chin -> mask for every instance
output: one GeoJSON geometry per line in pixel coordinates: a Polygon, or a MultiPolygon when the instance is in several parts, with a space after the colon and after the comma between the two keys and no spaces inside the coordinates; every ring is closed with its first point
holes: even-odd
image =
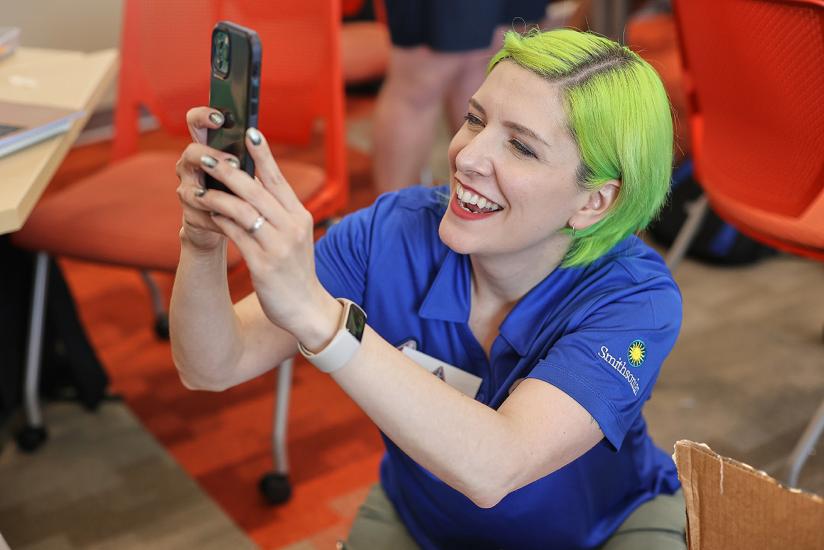
{"type": "Polygon", "coordinates": [[[473,235],[469,235],[465,230],[457,226],[451,218],[452,215],[448,210],[444,215],[439,226],[439,237],[444,244],[453,251],[460,254],[469,254],[477,251],[477,248],[473,242],[473,235]]]}

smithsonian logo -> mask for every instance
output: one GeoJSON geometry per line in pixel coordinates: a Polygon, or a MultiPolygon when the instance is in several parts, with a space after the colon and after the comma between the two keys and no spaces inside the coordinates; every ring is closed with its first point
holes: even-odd
{"type": "Polygon", "coordinates": [[[646,358],[646,346],[642,340],[636,339],[630,345],[627,352],[628,363],[634,367],[638,367],[642,365],[646,358]]]}

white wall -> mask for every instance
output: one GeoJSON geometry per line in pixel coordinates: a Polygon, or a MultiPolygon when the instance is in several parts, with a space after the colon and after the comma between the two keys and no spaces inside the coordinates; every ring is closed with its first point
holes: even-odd
{"type": "MultiPolygon", "coordinates": [[[[20,41],[22,46],[90,51],[119,47],[122,18],[122,0],[0,0],[0,26],[20,27],[21,31],[20,41]]],[[[101,102],[99,109],[109,108],[114,104],[115,93],[111,91],[101,102]]]]}
{"type": "Polygon", "coordinates": [[[0,0],[0,26],[13,26],[21,28],[21,42],[22,46],[70,49],[84,51],[91,51],[118,46],[122,21],[122,0],[0,0]]]}

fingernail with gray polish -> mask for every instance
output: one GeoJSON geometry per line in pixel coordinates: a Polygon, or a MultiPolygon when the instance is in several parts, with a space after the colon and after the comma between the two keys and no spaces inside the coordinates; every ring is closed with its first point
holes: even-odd
{"type": "Polygon", "coordinates": [[[206,193],[208,189],[206,188],[199,188],[195,191],[194,195],[199,198],[204,196],[206,193]]]}
{"type": "Polygon", "coordinates": [[[213,112],[209,114],[209,118],[214,124],[223,126],[224,121],[224,117],[221,113],[217,112],[213,112]]]}
{"type": "Polygon", "coordinates": [[[218,165],[218,160],[211,156],[207,155],[204,155],[200,158],[201,164],[209,168],[214,168],[218,165]]]}
{"type": "Polygon", "coordinates": [[[226,162],[233,167],[237,169],[241,166],[238,159],[231,157],[227,159],[226,158],[226,162]]]}
{"type": "Polygon", "coordinates": [[[263,140],[262,134],[255,128],[249,128],[247,131],[247,135],[252,143],[252,144],[256,146],[261,144],[263,140]]]}

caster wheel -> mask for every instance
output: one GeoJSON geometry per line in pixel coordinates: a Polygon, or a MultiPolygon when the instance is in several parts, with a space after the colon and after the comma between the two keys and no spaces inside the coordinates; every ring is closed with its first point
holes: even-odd
{"type": "Polygon", "coordinates": [[[18,432],[16,439],[18,447],[20,450],[28,453],[36,451],[47,439],[47,433],[44,427],[38,427],[26,426],[18,432]]]}
{"type": "Polygon", "coordinates": [[[270,504],[275,505],[284,503],[290,499],[291,495],[291,487],[287,475],[270,472],[265,475],[260,479],[258,487],[261,493],[270,504]]]}
{"type": "Polygon", "coordinates": [[[161,314],[156,319],[154,328],[156,336],[161,340],[169,340],[169,323],[168,314],[161,314]]]}

